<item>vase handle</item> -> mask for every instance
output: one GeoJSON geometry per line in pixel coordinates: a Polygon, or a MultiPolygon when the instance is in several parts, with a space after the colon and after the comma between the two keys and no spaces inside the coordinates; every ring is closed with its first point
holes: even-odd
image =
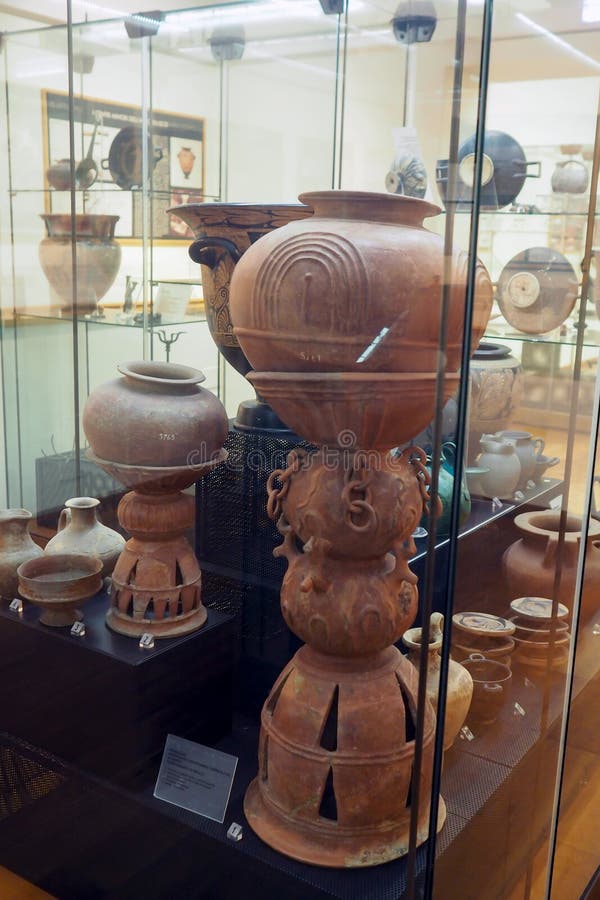
{"type": "Polygon", "coordinates": [[[59,516],[57,532],[64,530],[71,522],[71,510],[65,506],[62,510],[59,516]]]}
{"type": "Polygon", "coordinates": [[[193,261],[202,265],[206,265],[213,270],[225,253],[229,254],[236,264],[241,257],[241,253],[233,242],[225,238],[219,237],[202,237],[190,245],[188,252],[190,257],[193,261]],[[223,251],[217,254],[216,250],[223,251]]]}

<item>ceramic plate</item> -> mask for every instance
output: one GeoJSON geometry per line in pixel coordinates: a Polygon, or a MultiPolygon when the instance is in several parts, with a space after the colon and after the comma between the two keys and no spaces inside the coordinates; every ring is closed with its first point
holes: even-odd
{"type": "Polygon", "coordinates": [[[533,247],[518,253],[506,264],[499,277],[496,297],[501,311],[508,323],[521,332],[535,334],[543,334],[560,326],[570,315],[578,296],[578,281],[575,271],[567,259],[560,252],[544,247],[533,247]]]}
{"type": "Polygon", "coordinates": [[[491,637],[496,636],[503,637],[514,633],[515,627],[513,623],[502,617],[491,614],[479,612],[462,612],[453,615],[452,620],[455,627],[463,631],[473,634],[483,634],[491,637]]]}
{"type": "MultiPolygon", "coordinates": [[[[516,599],[511,602],[510,606],[513,611],[524,618],[536,620],[545,619],[547,620],[551,618],[552,604],[552,600],[548,598],[536,597],[522,597],[516,599]]],[[[557,618],[563,618],[567,616],[569,612],[568,608],[559,602],[557,610],[557,618]]]]}

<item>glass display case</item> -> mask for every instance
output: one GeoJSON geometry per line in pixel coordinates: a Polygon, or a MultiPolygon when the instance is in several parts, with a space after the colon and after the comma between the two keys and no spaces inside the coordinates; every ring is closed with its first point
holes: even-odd
{"type": "Polygon", "coordinates": [[[591,891],[600,858],[592,836],[599,768],[598,685],[600,504],[597,500],[599,298],[597,189],[600,152],[598,23],[565,1],[522,13],[511,3],[282,0],[213,4],[82,22],[68,0],[68,26],[13,29],[1,36],[0,257],[3,470],[0,487],[0,632],[3,784],[0,864],[57,898],[291,897],[562,899],[591,891]],[[48,583],[77,581],[50,597],[48,583]]]}

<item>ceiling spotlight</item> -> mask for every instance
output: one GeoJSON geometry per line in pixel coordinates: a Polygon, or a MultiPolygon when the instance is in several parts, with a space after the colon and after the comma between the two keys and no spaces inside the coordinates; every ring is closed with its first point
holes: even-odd
{"type": "Polygon", "coordinates": [[[217,61],[242,59],[245,47],[245,32],[243,26],[223,26],[215,29],[210,37],[209,41],[213,57],[217,61]]]}
{"type": "Polygon", "coordinates": [[[157,10],[130,14],[126,16],[124,20],[125,29],[129,38],[134,39],[154,35],[158,32],[161,23],[164,18],[164,12],[157,10]]]}
{"type": "Polygon", "coordinates": [[[430,0],[408,0],[399,5],[391,22],[395,39],[401,43],[410,44],[431,41],[437,22],[437,17],[434,5],[430,0]]]}

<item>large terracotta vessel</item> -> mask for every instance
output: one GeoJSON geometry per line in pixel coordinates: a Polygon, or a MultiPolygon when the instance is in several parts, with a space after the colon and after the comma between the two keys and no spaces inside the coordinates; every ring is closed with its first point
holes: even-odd
{"type": "MultiPolygon", "coordinates": [[[[196,239],[189,251],[191,258],[201,265],[203,292],[208,326],[214,341],[224,358],[244,377],[251,367],[234,333],[230,310],[230,283],[235,266],[246,250],[258,239],[292,221],[310,216],[313,212],[310,208],[300,204],[191,203],[169,209],[190,226],[196,239]]],[[[237,424],[242,427],[285,428],[264,403],[254,401],[243,403],[238,411],[237,424]]]]}
{"type": "MultiPolygon", "coordinates": [[[[268,511],[285,540],[277,552],[289,560],[280,598],[288,626],[306,641],[276,682],[262,710],[258,776],[246,792],[245,813],[252,828],[269,844],[287,855],[313,864],[347,867],[377,865],[408,852],[411,809],[417,816],[417,842],[423,842],[428,832],[433,754],[434,715],[429,701],[424,712],[421,769],[414,771],[418,674],[393,645],[414,618],[417,600],[416,581],[407,564],[415,549],[412,534],[430,500],[426,454],[414,446],[391,458],[388,450],[410,440],[431,421],[436,405],[457,388],[466,281],[466,258],[457,253],[445,267],[442,240],[422,227],[423,219],[439,210],[421,200],[399,196],[343,192],[305,194],[299,199],[316,210],[313,218],[288,224],[251,245],[236,267],[231,284],[231,310],[240,346],[257,370],[248,377],[285,422],[305,438],[323,448],[310,456],[297,450],[289,454],[286,468],[273,473],[268,484],[268,511]],[[442,397],[435,396],[444,271],[448,276],[449,343],[442,397]]],[[[489,310],[492,287],[483,267],[478,272],[478,305],[489,310]]],[[[438,827],[445,821],[445,807],[440,797],[438,827]]]]}
{"type": "MultiPolygon", "coordinates": [[[[551,510],[521,513],[515,517],[514,523],[522,536],[505,551],[502,560],[503,573],[508,586],[508,599],[527,596],[544,597],[557,600],[572,610],[574,605],[574,595],[582,532],[582,519],[577,516],[567,514],[562,544],[560,538],[560,513],[551,510]],[[556,571],[561,572],[558,596],[554,597],[556,571]]],[[[582,620],[586,621],[596,614],[599,606],[600,576],[600,523],[591,518],[589,522],[581,606],[582,620]]]]}
{"type": "Polygon", "coordinates": [[[201,600],[201,573],[194,553],[185,536],[186,530],[194,525],[194,498],[181,492],[227,457],[222,445],[227,435],[228,423],[224,408],[215,396],[199,386],[205,375],[190,367],[152,361],[135,361],[118,366],[123,377],[102,385],[91,393],[83,412],[83,427],[91,446],[90,458],[127,487],[133,489],[123,497],[118,508],[119,523],[131,536],[116,563],[112,577],[111,607],[107,615],[107,623],[114,631],[136,637],[146,632],[162,637],[184,634],[203,626],[207,615],[201,600]]]}
{"type": "MultiPolygon", "coordinates": [[[[442,237],[422,227],[425,218],[440,213],[439,207],[416,198],[345,191],[328,191],[302,194],[299,199],[314,209],[314,215],[274,231],[238,263],[235,273],[236,290],[231,305],[236,334],[254,370],[283,372],[424,373],[436,371],[444,262],[442,237]]],[[[447,372],[456,372],[460,363],[468,259],[465,253],[456,250],[450,266],[447,353],[447,372]]],[[[487,321],[492,303],[492,286],[486,269],[478,263],[476,282],[474,347],[487,321]]]]}
{"type": "Polygon", "coordinates": [[[43,551],[33,540],[29,533],[28,528],[32,518],[32,513],[27,510],[18,508],[0,509],[0,596],[11,600],[17,596],[18,588],[18,582],[17,569],[22,563],[42,555],[43,551]]]}
{"type": "Polygon", "coordinates": [[[119,216],[79,214],[74,217],[75,232],[70,214],[42,214],[48,235],[41,241],[39,248],[40,262],[45,275],[62,302],[62,309],[67,312],[89,313],[96,310],[98,301],[102,299],[114,282],[119,269],[121,258],[121,248],[114,238],[114,232],[119,216]],[[77,277],[75,293],[73,289],[73,240],[76,248],[77,277]]]}

